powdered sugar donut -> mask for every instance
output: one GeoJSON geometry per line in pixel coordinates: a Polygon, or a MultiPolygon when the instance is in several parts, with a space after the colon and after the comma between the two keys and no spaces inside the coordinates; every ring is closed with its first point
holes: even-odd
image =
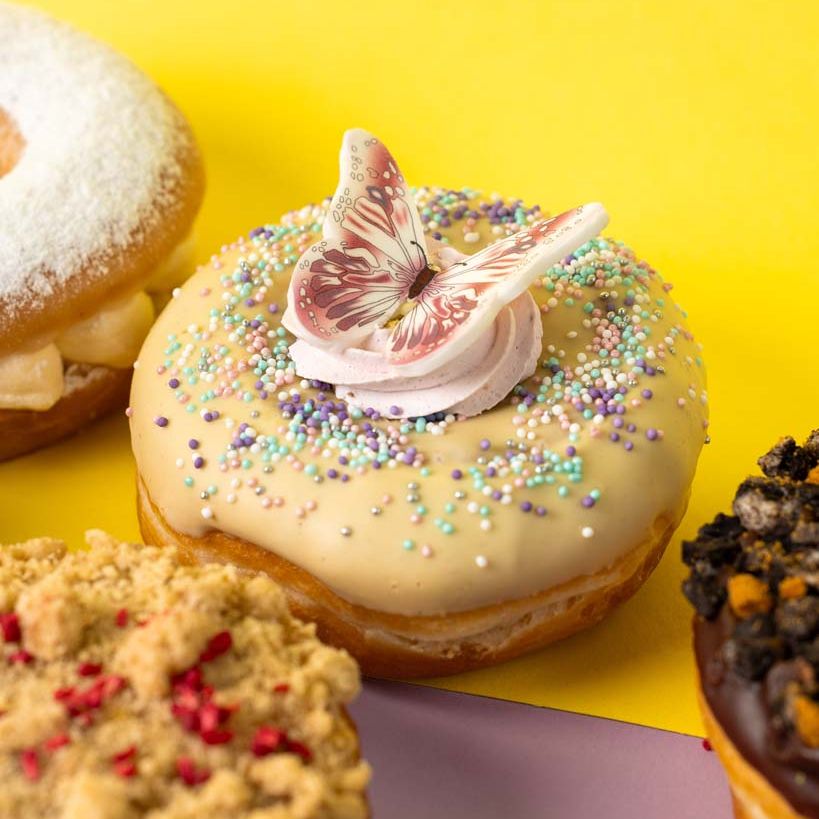
{"type": "Polygon", "coordinates": [[[123,398],[129,379],[129,366],[154,318],[153,306],[143,292],[157,275],[167,280],[172,268],[186,268],[190,249],[189,232],[204,190],[201,159],[187,122],[165,95],[128,60],[87,36],[32,9],[0,2],[0,437],[0,458],[18,454],[67,434],[123,398]]]}

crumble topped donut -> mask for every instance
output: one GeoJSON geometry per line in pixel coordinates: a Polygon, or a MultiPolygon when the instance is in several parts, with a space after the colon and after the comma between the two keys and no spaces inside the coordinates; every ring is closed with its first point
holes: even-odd
{"type": "Polygon", "coordinates": [[[758,461],[766,477],[750,477],[740,485],[733,502],[733,515],[720,515],[701,528],[696,539],[683,545],[683,557],[691,572],[682,589],[698,613],[694,621],[694,643],[700,679],[700,696],[707,732],[729,775],[738,817],[819,817],[819,552],[819,433],[816,429],[802,446],[786,437],[758,461]]]}
{"type": "Polygon", "coordinates": [[[403,676],[453,672],[502,660],[591,625],[637,589],[656,564],[683,512],[707,422],[704,375],[697,347],[661,276],[621,243],[593,235],[602,209],[590,205],[548,221],[538,208],[468,190],[422,188],[409,193],[391,156],[371,136],[355,131],[346,138],[341,184],[334,200],[295,211],[221,250],[187,282],[154,326],[140,354],[131,397],[132,440],[138,468],[141,526],[150,542],[175,544],[191,555],[268,571],[281,583],[296,613],[317,622],[323,639],[347,647],[368,673],[403,676]],[[533,304],[538,327],[517,335],[497,358],[514,378],[499,392],[491,374],[490,353],[518,305],[525,317],[533,304]],[[358,174],[376,190],[345,190],[350,145],[377,152],[358,174]],[[484,353],[459,346],[454,360],[437,342],[454,328],[436,321],[446,314],[484,353]],[[333,368],[346,379],[333,384],[301,368],[333,368]],[[356,403],[357,377],[380,408],[356,403]],[[407,281],[420,266],[431,297],[407,281]],[[425,372],[400,370],[408,361],[431,366],[425,372]],[[560,242],[589,230],[570,250],[560,242]],[[468,388],[455,394],[451,385],[465,381],[468,388]],[[381,293],[372,295],[372,271],[381,293]],[[543,262],[559,246],[559,258],[543,262]]]}
{"type": "Polygon", "coordinates": [[[31,8],[0,2],[0,441],[0,460],[54,441],[120,402],[127,393],[131,365],[154,318],[154,307],[146,291],[161,289],[188,269],[192,248],[189,232],[203,194],[203,165],[187,121],[165,95],[127,59],[82,33],[31,8]]]}
{"type": "Polygon", "coordinates": [[[90,550],[67,554],[64,543],[44,538],[0,548],[0,816],[34,819],[192,819],[208,815],[262,819],[352,819],[369,815],[365,792],[370,768],[359,759],[358,736],[343,707],[359,693],[360,681],[354,661],[346,653],[320,644],[312,627],[290,617],[283,594],[268,577],[243,574],[232,566],[180,566],[173,551],[120,543],[100,531],[87,533],[90,550]]]}

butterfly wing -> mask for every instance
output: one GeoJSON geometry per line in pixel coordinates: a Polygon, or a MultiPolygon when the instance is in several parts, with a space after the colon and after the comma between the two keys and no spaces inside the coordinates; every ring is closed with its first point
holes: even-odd
{"type": "Polygon", "coordinates": [[[500,310],[523,292],[552,265],[598,234],[606,225],[609,218],[601,205],[594,203],[579,207],[538,223],[493,243],[478,253],[436,275],[418,296],[416,305],[395,325],[387,346],[389,361],[406,368],[408,374],[422,373],[439,366],[463,352],[494,320],[500,310]]]}
{"type": "Polygon", "coordinates": [[[426,263],[423,230],[415,202],[393,157],[382,143],[362,129],[345,132],[340,159],[340,180],[322,230],[322,240],[305,252],[296,265],[291,281],[283,324],[296,335],[315,344],[341,349],[351,346],[385,323],[407,298],[410,287],[426,263]]]}

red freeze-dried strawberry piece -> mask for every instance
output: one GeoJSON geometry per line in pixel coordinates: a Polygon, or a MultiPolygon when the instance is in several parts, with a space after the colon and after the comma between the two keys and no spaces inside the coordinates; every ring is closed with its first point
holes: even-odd
{"type": "Polygon", "coordinates": [[[189,757],[179,757],[176,762],[177,772],[179,776],[187,786],[192,787],[207,781],[210,777],[210,771],[205,768],[197,769],[193,760],[189,757]]]}
{"type": "Polygon", "coordinates": [[[0,631],[2,634],[4,642],[9,643],[18,643],[21,639],[21,630],[18,615],[14,612],[8,613],[0,614],[0,631]]]}
{"type": "Polygon", "coordinates": [[[288,739],[285,751],[298,755],[306,762],[310,762],[313,756],[312,751],[304,744],[298,741],[288,739]]]}
{"type": "Polygon", "coordinates": [[[59,733],[48,739],[44,742],[43,747],[49,751],[55,751],[71,743],[71,739],[69,735],[65,733],[59,733]]]}
{"type": "MultiPolygon", "coordinates": [[[[205,684],[200,666],[195,666],[172,677],[173,688],[171,710],[172,714],[186,730],[198,733],[204,743],[214,745],[230,742],[234,735],[232,731],[225,729],[224,725],[239,706],[222,706],[212,701],[214,693],[213,687],[205,684]]],[[[202,655],[204,662],[224,652],[232,643],[229,632],[222,632],[211,640],[207,649],[202,655]]]]}
{"type": "Polygon", "coordinates": [[[268,726],[261,726],[256,732],[253,739],[251,749],[253,754],[257,757],[263,757],[269,754],[283,749],[287,742],[287,738],[286,733],[278,729],[268,726]]]}
{"type": "Polygon", "coordinates": [[[93,720],[93,716],[90,712],[99,708],[109,699],[121,691],[127,684],[125,678],[115,675],[104,675],[97,678],[86,690],[82,690],[77,687],[68,687],[57,689],[54,693],[54,698],[58,701],[62,702],[71,717],[77,717],[82,724],[89,725],[93,720]]]}
{"type": "Polygon", "coordinates": [[[215,730],[230,716],[230,712],[223,712],[214,702],[208,702],[201,706],[199,710],[199,719],[200,729],[203,733],[215,730]]]}
{"type": "Polygon", "coordinates": [[[134,760],[137,750],[135,746],[130,746],[112,757],[113,768],[116,774],[124,778],[129,778],[134,776],[137,772],[136,764],[134,760]]]}
{"type": "Polygon", "coordinates": [[[113,764],[114,772],[119,776],[125,778],[130,778],[136,775],[137,771],[137,768],[134,762],[127,760],[118,762],[113,764]]]}
{"type": "Polygon", "coordinates": [[[77,668],[78,675],[84,677],[96,677],[102,672],[102,664],[99,663],[83,662],[77,668]]]}
{"type": "Polygon", "coordinates": [[[199,690],[203,683],[202,669],[197,666],[193,667],[174,676],[172,680],[174,687],[178,687],[195,690],[199,690]]]}
{"type": "Polygon", "coordinates": [[[216,745],[228,743],[233,739],[234,735],[232,731],[226,730],[215,729],[213,730],[200,731],[200,737],[202,741],[209,745],[216,745]]]}
{"type": "Polygon", "coordinates": [[[27,665],[34,661],[34,656],[29,652],[23,649],[11,653],[13,654],[9,655],[9,662],[12,664],[20,664],[27,665]]]}
{"type": "Polygon", "coordinates": [[[286,683],[279,683],[274,686],[273,691],[275,693],[287,693],[290,689],[290,685],[286,683]]]}
{"type": "Polygon", "coordinates": [[[200,662],[210,662],[229,651],[233,644],[231,632],[227,631],[223,631],[213,636],[200,656],[200,662]]]}
{"type": "Polygon", "coordinates": [[[39,779],[41,772],[39,758],[36,749],[26,749],[21,752],[20,759],[22,770],[25,777],[31,781],[35,781],[39,779]]]}
{"type": "Polygon", "coordinates": [[[116,675],[108,675],[101,678],[98,682],[101,686],[104,699],[108,699],[118,693],[125,688],[127,684],[127,680],[123,677],[116,675]]]}
{"type": "Polygon", "coordinates": [[[115,620],[116,625],[120,628],[124,628],[128,625],[129,617],[129,613],[127,609],[123,608],[116,613],[115,620]]]}
{"type": "Polygon", "coordinates": [[[116,754],[112,758],[112,762],[119,762],[133,759],[137,751],[136,746],[132,745],[116,754]]]}

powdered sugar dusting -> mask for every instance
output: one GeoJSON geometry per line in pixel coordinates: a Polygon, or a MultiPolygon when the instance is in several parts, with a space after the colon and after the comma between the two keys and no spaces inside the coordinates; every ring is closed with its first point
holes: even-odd
{"type": "Polygon", "coordinates": [[[191,139],[181,115],[146,76],[121,55],[74,29],[35,10],[0,2],[0,107],[11,116],[26,142],[17,166],[0,179],[0,324],[25,310],[35,309],[94,260],[96,277],[106,276],[105,256],[130,244],[141,229],[155,225],[163,208],[171,203],[182,172],[177,159],[181,147],[191,139]]]}

